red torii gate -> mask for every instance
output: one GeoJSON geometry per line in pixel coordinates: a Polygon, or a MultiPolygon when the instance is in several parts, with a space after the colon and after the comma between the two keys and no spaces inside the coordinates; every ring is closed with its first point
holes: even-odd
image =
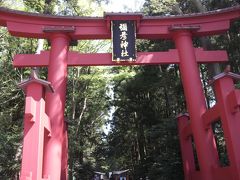
{"type": "Polygon", "coordinates": [[[218,75],[213,82],[217,98],[217,103],[212,109],[207,109],[198,68],[198,63],[227,62],[227,53],[223,51],[207,51],[193,47],[192,37],[213,35],[225,32],[229,29],[230,22],[240,18],[240,6],[201,14],[193,14],[180,16],[158,17],[145,17],[140,14],[118,13],[106,13],[103,18],[89,17],[70,17],[54,16],[23,12],[0,8],[0,25],[7,27],[11,35],[21,37],[44,38],[49,40],[51,44],[50,52],[44,51],[38,55],[15,55],[13,63],[14,67],[31,67],[48,66],[48,81],[44,81],[38,78],[33,70],[29,81],[24,81],[20,85],[26,91],[26,99],[24,125],[24,140],[23,155],[20,180],[40,180],[44,179],[53,180],[67,179],[67,129],[64,120],[65,97],[67,74],[67,66],[123,65],[165,64],[174,63],[179,64],[189,115],[179,116],[179,130],[183,161],[184,167],[185,179],[213,180],[218,179],[240,180],[240,142],[238,141],[240,124],[238,120],[240,116],[239,109],[240,103],[239,90],[234,90],[233,78],[239,78],[239,76],[229,72],[218,75]],[[165,52],[139,52],[135,62],[112,62],[112,55],[107,53],[87,54],[68,51],[71,40],[90,39],[111,39],[110,25],[112,20],[135,20],[137,27],[136,38],[149,39],[172,39],[175,43],[176,49],[165,52]],[[230,164],[229,167],[220,168],[218,155],[213,133],[210,127],[212,122],[216,121],[221,116],[230,164]],[[200,170],[195,169],[190,135],[194,138],[200,170]]]}

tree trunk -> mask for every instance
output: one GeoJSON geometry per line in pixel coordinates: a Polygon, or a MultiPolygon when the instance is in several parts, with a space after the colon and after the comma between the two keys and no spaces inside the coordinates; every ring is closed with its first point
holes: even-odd
{"type": "Polygon", "coordinates": [[[138,156],[138,160],[141,164],[145,158],[145,142],[144,129],[142,123],[141,119],[140,121],[137,113],[136,111],[135,113],[135,121],[137,129],[136,136],[137,134],[137,144],[138,156]]]}
{"type": "Polygon", "coordinates": [[[206,99],[207,103],[207,107],[210,108],[210,102],[209,98],[207,94],[207,85],[206,78],[204,78],[204,71],[203,67],[200,67],[200,71],[201,75],[203,78],[203,86],[204,92],[206,99]]]}
{"type": "MultiPolygon", "coordinates": [[[[214,63],[212,64],[207,64],[208,73],[210,78],[214,78],[213,77],[221,72],[220,67],[218,63],[214,63]]],[[[201,37],[200,40],[204,49],[207,50],[211,50],[212,48],[210,39],[206,37],[201,37]]],[[[206,12],[207,10],[205,6],[203,6],[200,0],[191,0],[194,5],[195,5],[199,12],[206,12]]]]}
{"type": "Polygon", "coordinates": [[[73,180],[73,170],[74,172],[73,167],[73,158],[69,158],[69,172],[68,170],[69,175],[68,176],[69,180],[73,180]]]}

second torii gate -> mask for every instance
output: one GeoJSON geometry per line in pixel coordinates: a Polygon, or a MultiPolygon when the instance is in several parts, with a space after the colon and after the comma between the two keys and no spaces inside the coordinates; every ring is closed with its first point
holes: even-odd
{"type": "Polygon", "coordinates": [[[50,51],[44,51],[37,55],[29,54],[15,55],[13,63],[14,67],[48,67],[48,81],[44,81],[38,78],[34,72],[29,80],[21,84],[26,93],[26,99],[24,125],[24,139],[23,156],[20,180],[40,180],[44,179],[53,180],[68,179],[67,174],[67,130],[64,121],[65,95],[66,91],[67,71],[68,66],[124,65],[167,64],[179,64],[180,71],[190,120],[185,116],[179,116],[179,129],[185,175],[185,179],[213,180],[219,179],[240,180],[240,144],[237,139],[240,135],[240,125],[236,118],[240,117],[238,110],[240,103],[238,91],[234,90],[232,78],[238,78],[238,76],[228,72],[215,78],[216,93],[218,101],[217,105],[211,109],[207,110],[198,67],[198,63],[204,63],[223,62],[227,61],[227,53],[223,51],[206,51],[200,48],[193,48],[192,37],[213,35],[222,33],[228,30],[231,21],[240,18],[240,6],[227,9],[200,14],[168,17],[145,17],[141,14],[117,13],[107,13],[103,18],[81,17],[68,17],[34,14],[0,8],[0,25],[7,27],[12,36],[39,38],[49,39],[51,46],[50,51]],[[136,37],[140,39],[173,39],[177,48],[166,52],[138,52],[136,62],[112,62],[112,54],[106,53],[87,54],[69,51],[69,46],[72,40],[95,39],[111,39],[111,25],[112,20],[134,20],[137,27],[136,37]],[[221,112],[222,121],[228,139],[226,141],[231,165],[227,168],[220,168],[218,155],[214,137],[210,127],[212,122],[218,117],[221,112]],[[189,140],[189,136],[193,136],[196,146],[197,155],[200,167],[200,171],[195,170],[193,162],[193,151],[189,140]],[[30,145],[35,147],[34,153],[30,149],[30,145]],[[227,108],[230,103],[232,109],[227,108]]]}

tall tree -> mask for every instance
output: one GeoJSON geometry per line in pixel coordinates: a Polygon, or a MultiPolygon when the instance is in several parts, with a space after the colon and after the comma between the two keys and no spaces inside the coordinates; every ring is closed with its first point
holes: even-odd
{"type": "MultiPolygon", "coordinates": [[[[108,136],[109,148],[109,161],[111,169],[120,169],[127,168],[131,169],[134,179],[147,176],[151,179],[182,179],[182,174],[178,140],[176,128],[176,121],[173,120],[177,113],[185,111],[185,102],[178,69],[177,65],[160,66],[125,68],[114,69],[114,72],[120,74],[124,71],[125,76],[121,75],[113,80],[114,90],[115,97],[112,102],[116,110],[113,115],[112,124],[112,130],[108,136]],[[127,76],[131,71],[135,72],[133,76],[127,76]]],[[[143,10],[146,15],[156,16],[157,15],[166,15],[190,13],[198,11],[197,6],[191,1],[164,1],[146,0],[143,10]]],[[[138,51],[163,51],[174,47],[170,41],[162,40],[148,41],[142,40],[138,42],[138,51]]],[[[223,49],[219,45],[224,43],[225,36],[219,36],[215,37],[211,37],[212,42],[212,49],[223,49]]],[[[206,71],[206,66],[201,66],[201,71],[205,88],[209,77],[206,71]]],[[[215,9],[213,1],[203,1],[210,10],[215,9]]],[[[209,95],[209,104],[213,102],[214,98],[212,94],[209,94],[209,88],[204,92],[209,95]]],[[[201,46],[197,40],[193,42],[196,47],[201,46]]],[[[239,23],[235,23],[234,26],[239,25],[239,23]]],[[[231,28],[230,33],[235,29],[231,28]]],[[[236,58],[236,49],[234,51],[236,58]]],[[[230,6],[236,2],[232,2],[230,6]]],[[[234,36],[234,32],[230,35],[234,36]]]]}
{"type": "MultiPolygon", "coordinates": [[[[103,156],[95,156],[98,146],[102,146],[104,136],[102,128],[105,120],[106,111],[104,102],[106,81],[102,75],[103,69],[99,68],[75,68],[69,69],[69,80],[68,84],[73,85],[68,87],[68,91],[73,97],[69,96],[66,109],[66,116],[69,117],[70,149],[70,163],[72,160],[74,165],[71,169],[75,177],[85,177],[90,180],[90,176],[83,175],[86,171],[88,175],[93,173],[93,168],[99,166],[99,169],[106,166],[103,161],[99,163],[103,156]],[[75,108],[71,106],[71,102],[75,102],[75,108]],[[72,108],[75,112],[71,113],[72,108]],[[77,149],[74,153],[74,149],[77,149]]],[[[0,99],[1,99],[0,119],[1,129],[0,127],[1,143],[0,148],[1,152],[0,175],[0,179],[14,178],[19,171],[19,166],[21,155],[21,146],[24,99],[24,94],[16,85],[15,81],[18,82],[29,77],[30,69],[12,69],[12,56],[19,53],[28,53],[32,54],[41,50],[42,42],[32,39],[16,38],[10,36],[5,28],[1,28],[1,45],[0,49],[1,57],[0,65],[1,81],[0,87],[1,91],[0,99]]],[[[66,9],[73,12],[74,10],[69,8],[59,1],[30,1],[26,0],[21,4],[22,10],[50,14],[62,14],[61,8],[66,9]]],[[[99,41],[89,42],[91,41],[82,41],[73,49],[84,52],[95,52],[104,47],[108,43],[99,41]]],[[[88,15],[95,11],[89,7],[91,5],[89,0],[88,4],[77,4],[78,9],[77,13],[84,16],[85,12],[81,9],[88,9],[88,15]],[[83,6],[90,5],[87,7],[83,6]]],[[[46,69],[42,69],[40,72],[42,78],[46,78],[46,69]]],[[[4,1],[3,5],[8,6],[9,1],[4,1]]],[[[44,43],[44,49],[48,48],[47,43],[44,43]]],[[[94,0],[90,2],[94,5],[94,0]]],[[[98,7],[100,3],[95,3],[98,7]]]]}

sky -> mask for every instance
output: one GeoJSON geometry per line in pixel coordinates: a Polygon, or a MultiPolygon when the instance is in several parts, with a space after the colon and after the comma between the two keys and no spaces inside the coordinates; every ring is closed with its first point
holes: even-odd
{"type": "Polygon", "coordinates": [[[108,5],[104,8],[107,9],[104,11],[109,12],[139,12],[144,2],[144,0],[110,0],[108,5]]]}

